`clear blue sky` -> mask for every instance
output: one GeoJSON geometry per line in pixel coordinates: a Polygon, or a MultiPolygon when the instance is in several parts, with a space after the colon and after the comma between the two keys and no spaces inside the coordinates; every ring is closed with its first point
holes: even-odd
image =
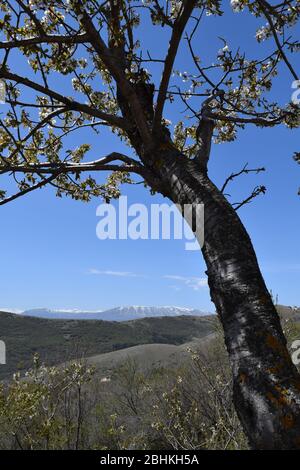
{"type": "MultiPolygon", "coordinates": [[[[57,199],[51,189],[43,189],[0,208],[1,222],[0,308],[23,309],[38,307],[61,308],[77,308],[90,310],[103,309],[120,305],[179,305],[213,311],[207,287],[196,281],[205,277],[205,267],[200,252],[184,250],[184,241],[172,240],[121,240],[99,241],[96,236],[96,209],[100,201],[94,200],[89,205],[67,199],[57,199]],[[97,270],[99,274],[92,274],[90,270],[97,270]]],[[[260,130],[252,126],[240,133],[235,143],[214,145],[210,165],[210,173],[216,183],[220,185],[232,171],[239,170],[247,161],[251,167],[265,166],[267,171],[259,175],[243,176],[229,188],[234,202],[250,193],[254,186],[261,184],[267,185],[267,194],[258,198],[251,204],[241,209],[240,215],[250,234],[268,287],[278,294],[280,303],[290,305],[300,305],[299,277],[300,271],[299,241],[300,237],[299,210],[300,198],[297,193],[300,182],[300,168],[292,159],[293,152],[299,151],[299,131],[290,131],[282,127],[276,129],[260,130]]],[[[228,13],[223,19],[208,18],[199,36],[199,45],[206,35],[228,37],[231,45],[240,44],[253,54],[258,49],[253,40],[255,32],[253,19],[228,13]]],[[[142,185],[123,187],[123,194],[128,195],[130,202],[141,202],[147,204],[164,202],[159,195],[152,197],[142,185]]],[[[93,137],[93,144],[99,148],[97,157],[114,150],[125,150],[115,138],[108,133],[100,143],[93,137]]],[[[276,88],[283,103],[289,101],[291,94],[291,78],[285,72],[276,88]]],[[[145,43],[157,56],[161,51],[162,37],[153,35],[146,27],[143,33],[145,43]]],[[[222,45],[218,39],[209,41],[205,40],[204,48],[208,57],[222,45]]],[[[182,50],[175,67],[188,70],[189,64],[182,50]]],[[[167,117],[175,123],[179,115],[177,106],[167,110],[167,117]]],[[[74,146],[83,141],[82,136],[73,137],[74,146]]]]}

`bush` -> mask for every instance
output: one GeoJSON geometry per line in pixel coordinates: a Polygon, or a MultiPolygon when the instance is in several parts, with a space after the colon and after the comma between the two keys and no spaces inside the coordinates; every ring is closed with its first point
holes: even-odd
{"type": "Polygon", "coordinates": [[[83,361],[72,362],[66,365],[57,367],[47,367],[35,357],[33,368],[26,373],[24,377],[15,374],[11,383],[2,386],[0,392],[0,448],[5,449],[190,449],[239,449],[248,447],[233,406],[231,394],[231,375],[224,346],[220,334],[216,333],[205,352],[190,350],[189,359],[178,368],[169,369],[165,368],[156,369],[146,372],[141,370],[135,361],[128,360],[108,378],[101,377],[83,361]]]}

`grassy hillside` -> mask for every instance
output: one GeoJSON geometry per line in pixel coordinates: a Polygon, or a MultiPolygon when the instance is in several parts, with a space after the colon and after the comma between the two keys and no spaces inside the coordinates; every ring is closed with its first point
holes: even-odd
{"type": "MultiPolygon", "coordinates": [[[[98,365],[101,373],[105,374],[121,363],[124,358],[129,357],[138,358],[141,363],[151,366],[154,362],[159,365],[160,361],[165,364],[175,364],[184,357],[183,348],[177,348],[169,345],[179,346],[192,341],[196,338],[202,338],[214,332],[215,316],[197,317],[188,316],[172,317],[148,318],[123,322],[110,322],[98,320],[56,320],[42,319],[0,312],[0,339],[5,341],[7,349],[7,365],[0,365],[0,379],[8,378],[16,370],[24,370],[31,366],[33,354],[37,352],[48,365],[57,364],[76,358],[96,356],[93,361],[98,365]],[[133,348],[137,345],[154,345],[147,348],[133,348]]],[[[298,338],[300,327],[300,309],[283,306],[278,306],[278,310],[282,318],[292,323],[296,328],[294,335],[298,338]]],[[[284,326],[286,331],[286,322],[284,326]]]]}
{"type": "Polygon", "coordinates": [[[196,338],[204,337],[213,331],[214,317],[167,317],[143,319],[119,323],[115,322],[74,320],[52,320],[35,318],[0,312],[0,339],[5,341],[7,350],[7,365],[0,365],[0,379],[8,377],[17,370],[27,369],[32,363],[32,357],[35,352],[39,353],[41,359],[49,364],[55,364],[84,355],[91,356],[118,350],[142,344],[159,343],[178,345],[188,342],[196,338]]]}
{"type": "Polygon", "coordinates": [[[287,306],[279,305],[278,304],[277,309],[279,313],[283,318],[290,319],[296,322],[296,323],[300,323],[300,308],[293,307],[287,306]]]}
{"type": "Polygon", "coordinates": [[[112,373],[128,361],[135,363],[139,370],[145,373],[162,368],[171,369],[176,369],[180,367],[190,360],[191,355],[189,350],[191,350],[205,353],[208,346],[215,337],[214,332],[200,339],[195,339],[186,343],[178,345],[158,343],[139,345],[116,351],[96,355],[88,358],[87,363],[95,367],[98,375],[102,377],[110,377],[112,373]]]}
{"type": "MultiPolygon", "coordinates": [[[[0,389],[0,449],[150,449],[182,449],[186,450],[205,449],[225,450],[249,448],[233,407],[231,372],[221,330],[216,324],[216,317],[169,317],[144,319],[121,323],[98,321],[71,321],[38,319],[0,313],[0,337],[7,341],[9,363],[6,370],[6,376],[17,368],[18,357],[24,357],[23,366],[30,365],[33,352],[37,351],[48,364],[59,363],[50,371],[38,364],[29,374],[29,379],[17,378],[0,389]],[[81,362],[61,364],[72,357],[78,358],[85,349],[88,364],[81,362]],[[186,350],[188,346],[193,350],[193,354],[186,350]]],[[[300,310],[279,306],[279,310],[289,347],[293,340],[300,337],[300,310]]]]}

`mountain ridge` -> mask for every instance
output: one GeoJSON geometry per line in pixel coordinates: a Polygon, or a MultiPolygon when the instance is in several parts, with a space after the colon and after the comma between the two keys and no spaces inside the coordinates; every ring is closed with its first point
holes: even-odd
{"type": "Polygon", "coordinates": [[[191,308],[172,306],[141,306],[133,305],[131,306],[122,306],[104,310],[93,311],[73,309],[53,309],[41,308],[26,310],[18,315],[22,315],[21,316],[51,319],[88,320],[121,321],[127,321],[141,318],[160,317],[164,316],[168,317],[175,316],[205,316],[210,315],[213,313],[191,308]]]}

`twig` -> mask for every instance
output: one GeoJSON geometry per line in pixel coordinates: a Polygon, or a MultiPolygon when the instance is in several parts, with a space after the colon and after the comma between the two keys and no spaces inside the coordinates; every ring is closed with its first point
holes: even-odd
{"type": "Polygon", "coordinates": [[[252,169],[247,169],[248,163],[246,163],[242,170],[236,173],[232,173],[225,181],[221,189],[222,194],[223,193],[229,182],[243,174],[255,173],[257,174],[261,172],[265,171],[265,169],[264,167],[252,169]]]}

